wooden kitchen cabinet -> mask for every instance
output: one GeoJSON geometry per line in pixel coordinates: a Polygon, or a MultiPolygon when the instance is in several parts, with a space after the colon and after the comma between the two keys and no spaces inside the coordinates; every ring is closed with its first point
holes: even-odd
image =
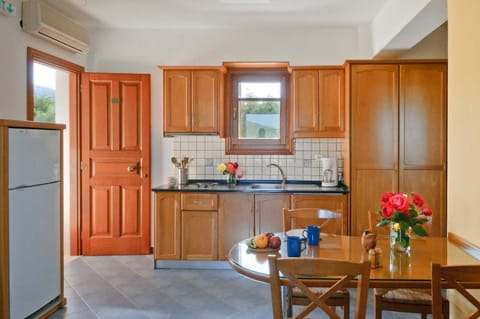
{"type": "Polygon", "coordinates": [[[180,193],[174,192],[155,192],[155,204],[154,253],[154,259],[177,260],[181,258],[181,251],[180,247],[181,239],[180,235],[181,233],[180,198],[180,193]]]}
{"type": "Polygon", "coordinates": [[[291,195],[291,209],[300,208],[319,208],[324,209],[342,214],[341,224],[331,223],[326,224],[322,229],[323,232],[340,234],[343,235],[348,235],[348,206],[347,195],[328,195],[330,194],[325,195],[291,195]]]}
{"type": "Polygon", "coordinates": [[[383,193],[389,191],[407,193],[414,192],[420,194],[431,207],[434,213],[429,234],[436,236],[446,236],[446,117],[447,67],[446,62],[418,63],[350,63],[349,68],[350,72],[351,134],[350,138],[351,156],[351,230],[353,235],[360,235],[364,229],[369,227],[367,211],[376,209],[380,204],[380,198],[383,193]]]}
{"type": "Polygon", "coordinates": [[[283,208],[290,208],[290,194],[255,194],[255,235],[258,234],[270,232],[283,232],[282,212],[283,208]]]}
{"type": "Polygon", "coordinates": [[[254,226],[254,195],[245,193],[219,193],[218,218],[218,252],[220,260],[226,260],[230,249],[234,244],[246,238],[253,236],[254,226]]]}
{"type": "Polygon", "coordinates": [[[293,116],[293,129],[294,137],[310,137],[314,138],[325,137],[344,137],[345,129],[345,74],[343,66],[334,68],[294,69],[292,73],[292,94],[293,116]]]}
{"type": "Polygon", "coordinates": [[[220,87],[220,72],[218,68],[213,68],[209,69],[205,68],[191,69],[181,68],[177,69],[165,68],[163,74],[164,131],[164,136],[173,135],[176,133],[219,133],[219,127],[220,87]]]}
{"type": "Polygon", "coordinates": [[[217,231],[218,223],[218,210],[217,194],[197,193],[181,193],[181,260],[216,260],[218,257],[217,231]]]}

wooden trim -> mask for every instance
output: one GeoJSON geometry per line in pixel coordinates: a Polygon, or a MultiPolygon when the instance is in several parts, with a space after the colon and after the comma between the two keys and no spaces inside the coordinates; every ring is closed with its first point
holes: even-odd
{"type": "Polygon", "coordinates": [[[158,68],[164,70],[222,70],[222,66],[184,66],[186,65],[180,66],[166,66],[158,65],[158,68]]]}
{"type": "Polygon", "coordinates": [[[80,163],[79,158],[80,154],[78,141],[80,136],[79,118],[81,76],[84,71],[84,67],[27,46],[27,119],[33,122],[34,116],[34,94],[33,63],[36,62],[44,64],[54,68],[61,69],[70,73],[70,108],[69,112],[70,152],[70,161],[69,166],[71,170],[70,197],[70,255],[74,256],[79,255],[81,251],[80,230],[80,217],[79,182],[78,178],[80,170],[80,163]],[[76,83],[71,83],[73,78],[76,83]]]}
{"type": "Polygon", "coordinates": [[[344,70],[346,66],[342,65],[303,65],[301,66],[291,66],[291,69],[294,70],[344,70]]]}
{"type": "Polygon", "coordinates": [[[29,128],[50,129],[62,130],[66,128],[66,125],[62,124],[48,123],[40,122],[26,121],[16,120],[0,119],[0,126],[11,127],[29,128]]]}
{"type": "Polygon", "coordinates": [[[473,257],[479,260],[480,260],[480,247],[472,243],[460,236],[452,232],[448,232],[447,237],[450,242],[461,248],[467,253],[473,257]]]}
{"type": "Polygon", "coordinates": [[[245,69],[266,69],[270,70],[275,69],[284,69],[291,73],[291,68],[289,62],[262,62],[258,61],[260,62],[223,62],[222,66],[226,68],[245,69]]]}
{"type": "Polygon", "coordinates": [[[425,64],[434,63],[432,64],[441,63],[448,63],[448,59],[413,59],[409,60],[407,59],[403,60],[393,59],[388,59],[384,60],[378,59],[380,60],[346,60],[344,65],[346,66],[349,64],[403,64],[417,64],[422,63],[420,64],[425,64]]]}

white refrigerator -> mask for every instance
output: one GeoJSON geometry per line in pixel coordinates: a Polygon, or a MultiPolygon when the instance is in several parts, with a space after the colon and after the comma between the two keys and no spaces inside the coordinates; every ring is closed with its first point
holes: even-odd
{"type": "Polygon", "coordinates": [[[61,180],[60,132],[56,130],[9,128],[8,139],[9,169],[8,173],[9,227],[9,278],[10,300],[10,319],[25,318],[29,317],[34,318],[42,314],[42,310],[48,308],[50,304],[59,300],[61,293],[61,244],[60,240],[61,204],[61,180]]]}

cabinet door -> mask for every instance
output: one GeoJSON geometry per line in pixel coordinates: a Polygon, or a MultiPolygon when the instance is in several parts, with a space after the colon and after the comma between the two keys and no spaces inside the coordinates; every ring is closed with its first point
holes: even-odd
{"type": "Polygon", "coordinates": [[[323,137],[343,137],[345,129],[345,97],[344,86],[345,78],[343,69],[335,69],[331,70],[320,70],[318,79],[318,95],[319,131],[323,137]]]}
{"type": "Polygon", "coordinates": [[[192,129],[191,124],[191,72],[187,70],[164,70],[163,86],[164,122],[164,132],[191,132],[192,129]]]}
{"type": "Polygon", "coordinates": [[[318,132],[319,125],[318,104],[318,70],[294,70],[292,76],[293,82],[292,89],[293,111],[293,130],[295,134],[300,133],[313,133],[318,132]]]}
{"type": "Polygon", "coordinates": [[[154,243],[154,259],[180,259],[180,193],[168,192],[155,192],[155,228],[154,232],[155,236],[154,243]]]}
{"type": "Polygon", "coordinates": [[[283,208],[290,208],[290,196],[287,194],[255,194],[255,234],[259,234],[269,232],[282,232],[283,230],[282,212],[283,208]]]}
{"type": "Polygon", "coordinates": [[[348,218],[347,195],[291,195],[291,208],[319,208],[343,214],[340,223],[329,223],[322,227],[322,232],[331,233],[346,235],[348,234],[348,218]]]}
{"type": "Polygon", "coordinates": [[[219,92],[219,71],[211,70],[205,70],[197,71],[192,71],[192,131],[198,133],[218,133],[219,92]]]}
{"type": "Polygon", "coordinates": [[[447,64],[408,64],[400,66],[400,128],[399,187],[400,191],[407,193],[413,192],[421,195],[434,213],[428,234],[436,236],[446,235],[446,151],[447,139],[446,131],[447,125],[447,100],[447,64]]]}
{"type": "Polygon", "coordinates": [[[361,235],[362,231],[369,227],[368,216],[368,211],[373,210],[379,205],[381,196],[385,191],[398,191],[398,65],[377,64],[373,65],[352,65],[351,70],[351,138],[350,142],[351,154],[351,235],[361,235]]]}
{"type": "Polygon", "coordinates": [[[254,226],[254,194],[234,193],[221,193],[219,196],[219,211],[218,236],[219,258],[221,260],[227,259],[228,253],[231,247],[236,243],[246,238],[253,236],[254,226]]]}
{"type": "Polygon", "coordinates": [[[182,237],[181,241],[182,259],[187,260],[216,260],[218,255],[217,249],[217,211],[182,211],[182,223],[181,231],[182,237]]]}

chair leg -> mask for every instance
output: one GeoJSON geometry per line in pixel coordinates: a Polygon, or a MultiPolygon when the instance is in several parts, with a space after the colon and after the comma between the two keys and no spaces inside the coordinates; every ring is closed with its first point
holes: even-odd
{"type": "Polygon", "coordinates": [[[421,319],[427,319],[427,314],[425,313],[421,313],[421,319]]]}
{"type": "Polygon", "coordinates": [[[287,318],[289,318],[293,317],[293,313],[292,296],[292,290],[290,287],[286,287],[286,292],[287,290],[285,299],[286,307],[286,314],[287,318]]]}
{"type": "Polygon", "coordinates": [[[374,319],[382,319],[382,306],[381,297],[377,296],[374,296],[373,302],[374,310],[374,319]]]}
{"type": "Polygon", "coordinates": [[[350,311],[350,298],[348,293],[345,297],[344,302],[343,310],[344,314],[344,319],[349,319],[350,311]]]}

